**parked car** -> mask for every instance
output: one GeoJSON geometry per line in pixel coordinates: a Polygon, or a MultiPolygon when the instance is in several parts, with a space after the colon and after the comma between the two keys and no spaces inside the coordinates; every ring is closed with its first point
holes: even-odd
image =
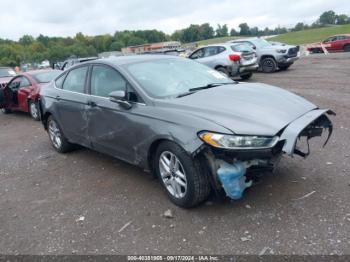
{"type": "Polygon", "coordinates": [[[323,53],[323,49],[322,46],[330,52],[334,52],[341,51],[350,52],[350,34],[345,34],[343,35],[338,35],[332,36],[319,43],[310,44],[307,49],[312,53],[323,53]]]}
{"type": "Polygon", "coordinates": [[[15,76],[16,76],[16,73],[12,68],[8,67],[0,67],[0,88],[5,87],[11,79],[15,76]]]}
{"type": "Polygon", "coordinates": [[[230,43],[244,43],[250,46],[256,51],[258,58],[259,67],[263,72],[270,73],[274,72],[279,69],[282,70],[287,70],[293,63],[299,59],[299,52],[300,46],[284,45],[279,45],[276,43],[272,44],[265,40],[261,38],[248,38],[246,39],[242,39],[230,41],[230,43]]]}
{"type": "Polygon", "coordinates": [[[333,112],[327,109],[320,109],[315,105],[303,98],[280,88],[258,83],[238,83],[211,68],[185,58],[161,55],[138,55],[92,61],[75,66],[64,72],[47,87],[41,90],[42,121],[54,149],[61,153],[71,151],[78,144],[118,158],[153,172],[158,176],[170,199],[177,205],[184,207],[191,207],[205,201],[211,191],[224,192],[232,199],[240,199],[245,188],[251,185],[247,181],[250,171],[273,168],[283,154],[307,156],[309,152],[303,152],[295,146],[298,140],[304,137],[308,139],[321,135],[324,129],[332,130],[332,125],[327,115],[333,112]]]}
{"type": "Polygon", "coordinates": [[[229,43],[225,44],[218,44],[205,46],[195,50],[189,57],[189,58],[206,65],[231,77],[239,77],[245,80],[251,78],[253,72],[257,70],[258,66],[257,61],[257,56],[254,50],[248,46],[243,44],[234,44],[229,43]]]}
{"type": "Polygon", "coordinates": [[[100,58],[96,57],[86,57],[84,58],[74,58],[68,59],[61,64],[60,67],[61,70],[65,70],[77,64],[82,63],[89,61],[92,61],[100,58]]]}
{"type": "Polygon", "coordinates": [[[4,113],[9,113],[12,111],[18,111],[29,112],[34,120],[40,120],[40,114],[38,105],[39,97],[39,93],[40,89],[56,77],[62,72],[58,70],[40,70],[38,71],[31,71],[15,76],[7,85],[0,87],[0,107],[4,113]]]}

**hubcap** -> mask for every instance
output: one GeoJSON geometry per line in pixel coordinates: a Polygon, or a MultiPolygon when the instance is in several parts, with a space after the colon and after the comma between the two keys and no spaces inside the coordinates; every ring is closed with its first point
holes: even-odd
{"type": "Polygon", "coordinates": [[[38,116],[38,111],[37,107],[35,103],[31,103],[30,106],[30,111],[33,118],[37,118],[38,116]]]}
{"type": "Polygon", "coordinates": [[[273,67],[273,62],[269,60],[268,60],[264,62],[264,67],[267,71],[271,71],[272,70],[274,66],[273,67]]]}
{"type": "Polygon", "coordinates": [[[51,120],[49,123],[49,128],[48,126],[50,140],[51,140],[55,148],[60,148],[62,143],[61,138],[61,134],[59,129],[55,121],[51,120]]]}
{"type": "Polygon", "coordinates": [[[185,171],[180,161],[176,156],[176,155],[168,151],[164,151],[161,155],[159,159],[159,167],[160,173],[162,180],[168,191],[171,195],[179,199],[184,197],[186,195],[187,187],[187,181],[185,171]]]}

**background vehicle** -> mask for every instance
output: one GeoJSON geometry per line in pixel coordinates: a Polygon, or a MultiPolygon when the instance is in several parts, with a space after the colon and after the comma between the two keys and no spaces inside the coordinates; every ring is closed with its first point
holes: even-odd
{"type": "Polygon", "coordinates": [[[322,110],[303,98],[279,88],[259,83],[238,83],[208,67],[184,58],[160,55],[138,55],[92,61],[71,68],[63,73],[46,88],[41,89],[42,121],[54,148],[59,152],[63,153],[72,149],[74,144],[82,145],[113,156],[153,172],[158,176],[170,199],[176,204],[183,207],[191,207],[206,200],[211,190],[223,191],[233,199],[238,199],[249,184],[245,184],[247,170],[272,169],[282,153],[304,155],[296,147],[297,138],[320,136],[325,128],[331,132],[332,125],[326,114],[332,112],[328,110],[322,110]]]}
{"type": "Polygon", "coordinates": [[[258,66],[257,61],[257,56],[254,50],[248,46],[244,44],[216,44],[202,47],[194,51],[189,57],[189,58],[206,65],[231,77],[240,77],[243,79],[248,79],[252,77],[253,72],[257,70],[258,66]]]}
{"type": "Polygon", "coordinates": [[[16,73],[12,68],[8,67],[0,67],[0,88],[3,87],[5,87],[11,79],[15,76],[16,76],[16,73]]]}
{"type": "Polygon", "coordinates": [[[299,46],[285,45],[272,44],[265,40],[260,38],[250,38],[246,39],[242,39],[230,41],[230,43],[244,43],[248,45],[253,48],[256,52],[258,57],[258,61],[260,68],[263,72],[270,73],[274,72],[278,69],[283,70],[287,70],[295,61],[299,59],[299,46]]]}
{"type": "Polygon", "coordinates": [[[343,35],[338,35],[332,36],[328,38],[320,43],[310,44],[307,49],[311,52],[314,53],[323,53],[323,50],[321,45],[322,43],[323,47],[327,49],[327,51],[331,52],[335,52],[340,51],[350,52],[350,34],[345,34],[343,35]]]}
{"type": "Polygon", "coordinates": [[[17,111],[29,112],[34,120],[40,120],[40,114],[38,105],[40,88],[47,84],[62,72],[58,70],[40,70],[38,71],[30,71],[19,75],[14,77],[7,85],[0,88],[0,107],[4,113],[10,113],[12,110],[17,111]]]}
{"type": "Polygon", "coordinates": [[[85,62],[95,60],[100,58],[96,57],[86,57],[84,58],[75,58],[69,59],[65,61],[61,64],[59,69],[61,70],[65,70],[77,64],[85,62]]]}

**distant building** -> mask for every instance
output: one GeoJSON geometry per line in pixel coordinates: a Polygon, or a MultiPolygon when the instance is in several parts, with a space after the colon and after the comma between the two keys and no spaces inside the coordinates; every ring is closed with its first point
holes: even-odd
{"type": "Polygon", "coordinates": [[[155,51],[163,51],[172,50],[180,48],[181,44],[180,42],[174,41],[170,41],[168,42],[154,43],[150,44],[146,44],[134,46],[130,46],[122,49],[122,53],[126,55],[129,54],[138,54],[150,52],[155,51]]]}
{"type": "Polygon", "coordinates": [[[118,51],[110,51],[112,52],[107,52],[99,53],[98,56],[100,58],[107,58],[113,56],[122,56],[123,54],[122,52],[118,51]]]}

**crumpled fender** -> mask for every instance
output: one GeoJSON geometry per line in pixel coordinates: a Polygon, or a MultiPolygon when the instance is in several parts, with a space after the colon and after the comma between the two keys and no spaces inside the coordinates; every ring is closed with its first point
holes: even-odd
{"type": "MultiPolygon", "coordinates": [[[[323,115],[327,114],[331,115],[335,115],[335,113],[328,109],[315,109],[305,114],[299,118],[289,124],[284,130],[279,140],[286,140],[282,151],[291,156],[295,153],[295,149],[297,141],[302,131],[308,126],[316,120],[323,115]]],[[[325,144],[327,143],[331,135],[333,130],[331,121],[326,117],[328,121],[325,122],[321,128],[328,129],[329,134],[325,144]]]]}

